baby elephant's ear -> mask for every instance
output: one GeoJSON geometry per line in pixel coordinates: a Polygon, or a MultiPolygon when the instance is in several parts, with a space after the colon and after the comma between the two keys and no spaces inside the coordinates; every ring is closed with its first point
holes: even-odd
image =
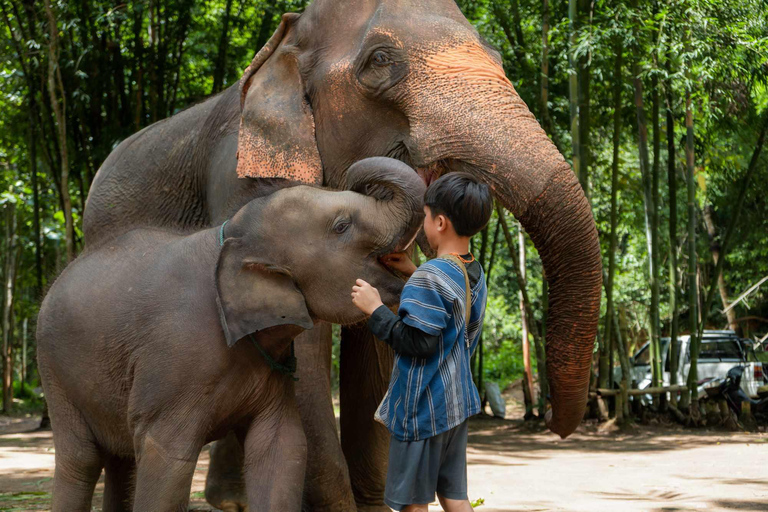
{"type": "Polygon", "coordinates": [[[228,346],[232,346],[240,339],[250,334],[272,327],[283,325],[295,325],[305,329],[313,328],[313,324],[306,305],[305,298],[297,287],[287,270],[247,255],[240,240],[236,239],[227,239],[222,247],[216,270],[217,301],[221,323],[225,334],[228,346]]]}

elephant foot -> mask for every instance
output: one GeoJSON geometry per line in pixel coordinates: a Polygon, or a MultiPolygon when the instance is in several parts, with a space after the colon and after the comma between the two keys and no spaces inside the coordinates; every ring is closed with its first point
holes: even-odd
{"type": "Polygon", "coordinates": [[[248,512],[248,506],[246,505],[244,506],[236,502],[227,500],[220,503],[218,508],[223,512],[248,512]]]}
{"type": "Polygon", "coordinates": [[[247,512],[247,498],[242,474],[243,460],[243,449],[233,431],[224,438],[214,443],[210,452],[210,462],[209,471],[206,479],[205,498],[210,505],[224,512],[247,512]]]}

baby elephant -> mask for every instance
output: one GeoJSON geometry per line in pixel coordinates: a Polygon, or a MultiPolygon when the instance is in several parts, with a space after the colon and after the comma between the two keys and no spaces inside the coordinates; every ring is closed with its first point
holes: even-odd
{"type": "Polygon", "coordinates": [[[57,280],[42,304],[38,324],[38,357],[40,371],[53,425],[56,465],[53,501],[54,512],[88,511],[101,469],[105,469],[104,511],[186,511],[198,454],[204,445],[234,431],[244,447],[246,487],[250,511],[300,511],[307,446],[294,399],[290,372],[293,338],[319,320],[344,324],[362,321],[363,315],[352,303],[348,292],[358,277],[378,287],[386,304],[396,304],[403,282],[377,260],[380,256],[409,246],[422,222],[423,183],[411,168],[393,159],[373,158],[355,163],[347,172],[347,191],[337,192],[304,186],[284,188],[247,203],[224,225],[184,236],[154,229],[136,229],[81,255],[57,280]]]}

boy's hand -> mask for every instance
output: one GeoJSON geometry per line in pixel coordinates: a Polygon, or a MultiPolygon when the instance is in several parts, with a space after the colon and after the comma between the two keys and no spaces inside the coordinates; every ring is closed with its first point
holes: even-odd
{"type": "Polygon", "coordinates": [[[388,254],[380,258],[380,261],[387,266],[399,272],[408,277],[409,277],[416,271],[417,267],[406,253],[402,252],[388,254]]]}
{"type": "Polygon", "coordinates": [[[356,284],[352,289],[352,301],[354,305],[369,316],[379,307],[383,304],[381,300],[379,292],[367,282],[361,279],[357,279],[356,284]]]}

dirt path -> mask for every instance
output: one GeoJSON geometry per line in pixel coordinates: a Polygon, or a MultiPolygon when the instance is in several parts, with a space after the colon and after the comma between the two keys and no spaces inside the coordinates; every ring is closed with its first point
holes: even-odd
{"type": "MultiPolygon", "coordinates": [[[[644,427],[632,433],[620,433],[583,428],[565,441],[536,427],[518,421],[474,420],[470,425],[469,452],[469,486],[471,500],[484,499],[480,512],[538,510],[599,511],[768,510],[768,434],[686,431],[644,427]]],[[[48,510],[52,485],[54,457],[51,433],[30,431],[36,426],[36,418],[8,420],[0,419],[0,458],[0,511],[48,510]]],[[[207,448],[200,456],[193,486],[191,510],[211,510],[202,499],[208,455],[207,448]]],[[[100,482],[94,504],[97,511],[103,487],[100,482]]]]}

